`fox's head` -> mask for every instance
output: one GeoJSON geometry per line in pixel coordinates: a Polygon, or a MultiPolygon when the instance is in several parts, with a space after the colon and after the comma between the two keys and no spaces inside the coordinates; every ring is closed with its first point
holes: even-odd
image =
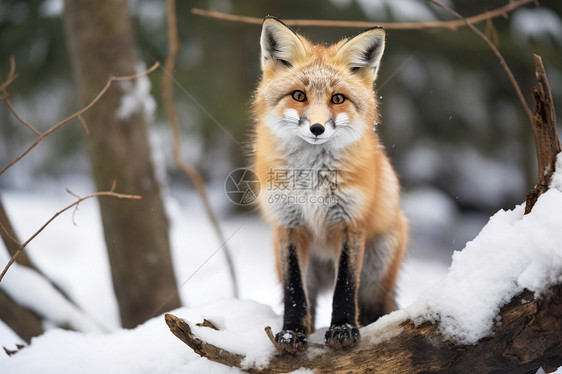
{"type": "Polygon", "coordinates": [[[381,58],[385,45],[385,32],[383,28],[377,27],[366,30],[353,38],[344,40],[329,46],[315,45],[302,36],[295,33],[281,21],[272,17],[267,17],[263,24],[261,39],[261,66],[263,75],[254,101],[254,112],[261,127],[266,126],[282,145],[292,147],[302,145],[304,141],[313,145],[321,145],[335,149],[341,149],[360,140],[366,133],[370,133],[378,117],[376,97],[373,88],[381,58]]]}

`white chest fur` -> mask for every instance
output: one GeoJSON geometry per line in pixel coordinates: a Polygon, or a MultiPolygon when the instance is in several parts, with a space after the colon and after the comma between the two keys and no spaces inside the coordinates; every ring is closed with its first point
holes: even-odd
{"type": "Polygon", "coordinates": [[[347,188],[342,188],[344,175],[337,154],[322,146],[303,144],[287,151],[284,159],[285,169],[269,171],[268,180],[262,190],[262,206],[276,222],[279,226],[288,227],[306,226],[316,237],[323,236],[330,224],[353,221],[360,207],[361,196],[358,190],[347,188]]]}

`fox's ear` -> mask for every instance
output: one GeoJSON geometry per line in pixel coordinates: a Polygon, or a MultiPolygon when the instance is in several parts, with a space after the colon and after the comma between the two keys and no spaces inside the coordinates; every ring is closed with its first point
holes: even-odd
{"type": "Polygon", "coordinates": [[[380,62],[385,46],[385,30],[381,27],[376,27],[366,30],[348,41],[339,49],[336,56],[340,61],[347,65],[352,72],[361,72],[367,69],[373,69],[374,78],[376,78],[380,62]]]}
{"type": "Polygon", "coordinates": [[[276,63],[289,67],[293,65],[297,60],[305,55],[305,48],[298,36],[281,21],[273,17],[267,16],[263,23],[260,42],[261,48],[261,65],[263,70],[268,63],[276,63]]]}

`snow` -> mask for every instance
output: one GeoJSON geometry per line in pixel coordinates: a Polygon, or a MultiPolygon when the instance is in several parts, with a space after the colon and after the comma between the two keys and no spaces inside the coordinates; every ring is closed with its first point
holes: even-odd
{"type": "Polygon", "coordinates": [[[520,44],[524,45],[528,44],[530,40],[534,39],[544,44],[551,45],[551,40],[555,40],[558,45],[562,45],[562,21],[558,15],[554,11],[544,8],[539,7],[535,8],[522,8],[515,11],[511,17],[510,27],[510,31],[512,39],[520,44]]]}
{"type": "Polygon", "coordinates": [[[42,17],[57,17],[62,15],[63,9],[64,7],[63,0],[47,0],[42,2],[40,7],[39,12],[42,17]]]}
{"type": "MultiPolygon", "coordinates": [[[[463,250],[454,253],[452,264],[446,276],[435,285],[423,293],[407,310],[417,325],[427,322],[439,323],[439,330],[448,339],[466,344],[475,344],[480,339],[489,335],[501,308],[525,288],[535,292],[536,296],[549,287],[562,281],[562,221],[562,190],[559,185],[562,173],[557,171],[550,189],[540,197],[529,215],[524,215],[524,205],[519,205],[514,210],[497,212],[474,240],[468,243],[463,250]]],[[[557,166],[562,170],[562,155],[558,156],[557,166]]]]}
{"type": "Polygon", "coordinates": [[[421,141],[403,156],[401,164],[406,173],[410,178],[418,183],[428,183],[436,179],[449,179],[448,190],[453,191],[462,199],[463,203],[484,208],[500,204],[507,199],[511,200],[525,193],[525,186],[524,177],[519,166],[513,157],[501,156],[501,161],[480,153],[473,149],[465,146],[439,146],[429,141],[421,141]],[[439,162],[446,155],[447,162],[439,162]],[[450,175],[455,175],[454,179],[450,179],[450,175]]]}
{"type": "MultiPolygon", "coordinates": [[[[195,373],[202,372],[225,373],[238,373],[239,371],[209,362],[201,358],[185,346],[186,345],[170,333],[163,318],[155,318],[132,330],[121,330],[109,335],[97,334],[84,334],[60,330],[49,330],[43,335],[33,340],[33,348],[23,350],[11,359],[0,361],[0,373],[117,373],[148,373],[152,374],[165,373],[195,373]]],[[[199,317],[198,313],[187,309],[179,309],[173,313],[195,320],[199,317]]],[[[222,307],[230,307],[226,302],[207,306],[213,310],[222,307]]],[[[231,313],[235,316],[238,309],[234,308],[231,313]]]]}
{"type": "Polygon", "coordinates": [[[381,1],[359,0],[359,5],[365,14],[370,18],[377,21],[380,21],[387,18],[386,11],[388,9],[390,14],[395,21],[432,21],[436,19],[431,9],[426,5],[415,0],[385,0],[381,1]]]}
{"type": "Polygon", "coordinates": [[[146,1],[132,0],[129,4],[129,9],[138,19],[145,29],[151,32],[156,32],[162,29],[166,22],[166,7],[162,2],[153,0],[146,1]]]}
{"type": "MultiPolygon", "coordinates": [[[[271,307],[251,301],[237,301],[230,299],[223,299],[212,304],[212,311],[229,311],[221,317],[225,320],[226,329],[218,331],[205,327],[192,326],[194,334],[209,343],[225,349],[231,352],[243,355],[245,359],[241,362],[243,367],[264,367],[276,351],[264,331],[264,326],[270,326],[275,331],[279,331],[282,325],[278,314],[274,313],[271,307]]],[[[198,319],[194,316],[187,320],[193,321],[198,319]]]]}
{"type": "MultiPolygon", "coordinates": [[[[556,173],[552,181],[552,188],[539,199],[531,214],[523,216],[523,206],[495,214],[477,237],[455,254],[448,273],[443,265],[418,249],[417,229],[413,234],[412,248],[400,274],[398,303],[401,309],[364,328],[361,333],[375,345],[393,337],[402,321],[410,317],[418,324],[427,321],[439,324],[439,329],[448,339],[472,344],[488,334],[496,321],[499,308],[526,287],[538,294],[550,285],[562,281],[562,233],[559,229],[562,224],[562,173],[556,173]]],[[[237,369],[228,368],[201,358],[170,333],[160,313],[146,323],[130,331],[116,328],[117,315],[96,203],[84,202],[76,213],[64,213],[31,243],[28,253],[53,280],[76,300],[79,306],[100,321],[104,321],[110,333],[89,332],[81,333],[52,329],[32,340],[32,344],[13,356],[0,355],[0,373],[200,373],[240,373],[237,369]]],[[[281,329],[281,289],[277,283],[271,246],[272,230],[254,215],[240,215],[221,220],[239,277],[241,300],[232,300],[225,260],[211,227],[204,217],[203,209],[194,197],[173,199],[168,195],[166,205],[171,224],[170,234],[179,295],[186,306],[172,312],[189,322],[197,336],[213,344],[245,356],[244,365],[264,366],[275,352],[264,331],[264,326],[271,326],[274,332],[281,329]],[[219,331],[194,325],[206,318],[219,327],[219,331]]],[[[2,191],[2,196],[21,238],[28,237],[47,218],[66,204],[67,197],[57,196],[51,199],[22,192],[2,191]]],[[[455,220],[458,214],[444,195],[425,189],[416,191],[405,199],[406,210],[412,212],[412,226],[423,228],[425,217],[419,211],[427,211],[426,204],[433,204],[442,216],[433,211],[427,219],[447,231],[446,220],[455,220]]],[[[14,292],[27,299],[30,306],[41,305],[46,315],[65,313],[56,310],[46,291],[41,291],[38,281],[29,281],[17,266],[11,269],[1,287],[15,287],[14,292]],[[9,276],[19,279],[16,286],[10,286],[9,276]]],[[[321,343],[330,319],[330,299],[328,294],[319,301],[318,330],[308,341],[321,343]]],[[[0,323],[0,344],[10,349],[22,342],[0,323]]],[[[213,202],[227,199],[218,191],[210,191],[213,202]]],[[[311,346],[307,354],[312,356],[325,350],[311,346]]],[[[557,169],[562,171],[562,155],[557,162],[557,169]]],[[[176,195],[177,191],[170,189],[166,193],[176,195]]],[[[311,372],[301,368],[298,373],[311,372]]]]}
{"type": "Polygon", "coordinates": [[[562,170],[562,157],[559,155],[556,160],[555,169],[557,172],[553,174],[551,181],[550,188],[553,188],[562,191],[562,173],[558,171],[562,170]]]}
{"type": "Polygon", "coordinates": [[[0,284],[0,289],[4,291],[9,296],[20,305],[27,307],[50,322],[53,322],[58,325],[67,325],[78,331],[85,332],[102,332],[103,328],[75,306],[68,301],[43,277],[36,272],[25,267],[14,264],[10,270],[5,276],[0,284]]]}
{"type": "MultiPolygon", "coordinates": [[[[145,74],[132,81],[119,81],[120,86],[124,92],[124,95],[122,96],[120,105],[117,110],[116,117],[122,120],[126,120],[136,113],[141,111],[149,123],[153,119],[156,108],[156,104],[155,100],[150,93],[151,88],[151,84],[149,79],[145,74]]],[[[141,62],[137,63],[136,73],[140,73],[146,70],[146,66],[141,62]]]]}
{"type": "Polygon", "coordinates": [[[418,187],[403,196],[402,201],[406,215],[409,219],[420,223],[412,229],[423,230],[427,235],[438,236],[442,235],[449,228],[451,223],[458,220],[459,213],[457,207],[446,194],[437,189],[428,187],[418,187]]]}
{"type": "MultiPolygon", "coordinates": [[[[156,315],[150,321],[134,330],[119,330],[117,307],[110,280],[110,274],[96,201],[89,200],[82,203],[76,212],[66,212],[56,219],[32,242],[27,250],[30,257],[96,321],[108,334],[84,333],[50,330],[44,335],[33,339],[32,345],[9,359],[4,353],[0,354],[0,373],[33,373],[39,366],[44,373],[74,373],[107,372],[131,373],[156,371],[154,361],[161,365],[162,372],[178,372],[193,373],[206,372],[231,373],[239,371],[222,367],[200,358],[170,333],[164,324],[162,315],[156,315]],[[157,359],[162,355],[167,358],[166,364],[157,359]]],[[[218,332],[207,328],[194,327],[195,332],[209,341],[248,356],[245,363],[258,365],[264,363],[274,351],[263,329],[269,325],[276,331],[280,330],[282,306],[281,300],[282,290],[277,281],[272,250],[272,229],[255,215],[241,215],[220,221],[236,266],[242,301],[229,300],[232,294],[224,257],[198,198],[193,194],[183,196],[173,188],[167,190],[166,209],[171,223],[170,234],[179,293],[183,304],[190,307],[173,312],[192,323],[208,319],[222,329],[218,332]]],[[[50,186],[46,197],[26,192],[2,191],[3,200],[20,238],[27,238],[47,219],[73,198],[63,194],[54,194],[50,186]]],[[[408,305],[423,289],[438,280],[445,272],[444,265],[412,258],[406,260],[400,282],[402,291],[398,301],[402,305],[408,305]]],[[[11,268],[2,284],[12,277],[22,279],[15,293],[21,293],[45,313],[58,314],[63,306],[46,295],[37,295],[41,291],[18,274],[19,267],[11,268]]],[[[330,323],[331,297],[327,294],[319,298],[317,326],[326,326],[330,323]]],[[[0,323],[0,345],[12,349],[22,341],[0,323]]],[[[92,193],[92,186],[72,180],[60,182],[81,195],[92,193]]],[[[212,189],[208,193],[221,212],[220,200],[227,201],[221,186],[219,191],[212,189]]],[[[312,338],[322,344],[324,328],[312,338]]],[[[2,263],[8,258],[4,252],[2,263]]]]}

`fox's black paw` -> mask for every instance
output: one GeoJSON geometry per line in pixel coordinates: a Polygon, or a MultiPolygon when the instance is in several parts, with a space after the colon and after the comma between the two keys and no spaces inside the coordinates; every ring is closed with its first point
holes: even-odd
{"type": "Polygon", "coordinates": [[[295,354],[306,350],[307,341],[306,334],[302,332],[298,332],[290,330],[284,330],[276,334],[275,339],[279,348],[283,351],[291,354],[295,354]]]}
{"type": "Polygon", "coordinates": [[[350,324],[346,324],[342,325],[332,325],[328,330],[325,335],[325,339],[326,345],[334,349],[338,349],[343,348],[354,346],[360,339],[359,329],[355,326],[350,324]]]}

